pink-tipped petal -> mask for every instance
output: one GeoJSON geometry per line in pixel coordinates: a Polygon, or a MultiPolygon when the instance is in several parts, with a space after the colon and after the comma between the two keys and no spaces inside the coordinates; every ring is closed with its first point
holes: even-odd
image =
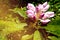
{"type": "Polygon", "coordinates": [[[43,5],[42,4],[38,4],[40,5],[36,6],[36,10],[37,12],[43,9],[43,5]]]}
{"type": "Polygon", "coordinates": [[[33,4],[29,3],[28,2],[27,9],[35,11],[35,8],[33,4]]]}
{"type": "Polygon", "coordinates": [[[46,19],[49,18],[54,17],[54,12],[46,12],[43,17],[42,19],[46,19]]]}
{"type": "Polygon", "coordinates": [[[27,16],[30,18],[33,18],[35,16],[34,11],[30,10],[25,11],[27,12],[27,16]]]}
{"type": "Polygon", "coordinates": [[[47,23],[51,21],[49,19],[41,20],[43,19],[39,20],[43,23],[47,23]]]}
{"type": "Polygon", "coordinates": [[[42,4],[44,5],[42,6],[46,7],[48,3],[46,2],[42,4]]]}
{"type": "Polygon", "coordinates": [[[41,18],[43,19],[47,19],[47,16],[49,15],[45,15],[41,18]]]}
{"type": "Polygon", "coordinates": [[[43,10],[44,12],[48,10],[50,6],[48,4],[43,10]]]}
{"type": "Polygon", "coordinates": [[[34,14],[34,11],[30,10],[25,11],[28,13],[26,14],[34,14]]]}
{"type": "Polygon", "coordinates": [[[53,17],[54,17],[54,12],[46,12],[45,15],[47,15],[48,18],[53,17]]]}
{"type": "Polygon", "coordinates": [[[39,3],[38,8],[42,9],[43,7],[44,6],[40,4],[39,3]]]}

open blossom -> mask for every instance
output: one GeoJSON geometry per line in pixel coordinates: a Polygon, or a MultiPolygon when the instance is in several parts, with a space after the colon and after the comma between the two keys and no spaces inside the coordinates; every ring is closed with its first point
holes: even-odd
{"type": "Polygon", "coordinates": [[[51,11],[47,12],[46,12],[49,8],[50,7],[48,3],[46,2],[42,4],[39,4],[39,5],[35,7],[33,4],[29,3],[28,2],[27,9],[29,9],[25,12],[27,12],[27,16],[30,18],[34,18],[34,16],[36,20],[39,20],[43,23],[47,23],[51,21],[47,18],[55,17],[54,16],[54,12],[49,12],[51,11]]]}

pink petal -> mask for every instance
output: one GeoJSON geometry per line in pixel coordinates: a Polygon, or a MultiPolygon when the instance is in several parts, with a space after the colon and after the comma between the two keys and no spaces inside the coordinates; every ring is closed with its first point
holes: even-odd
{"type": "Polygon", "coordinates": [[[44,15],[42,18],[42,19],[46,19],[48,15],[44,15]]]}
{"type": "Polygon", "coordinates": [[[35,16],[32,14],[28,14],[28,17],[33,18],[35,16]]]}
{"type": "Polygon", "coordinates": [[[50,6],[48,5],[44,8],[43,12],[44,10],[44,12],[48,10],[50,6]]]}
{"type": "Polygon", "coordinates": [[[40,19],[42,19],[44,15],[44,13],[41,13],[40,15],[40,19]]]}
{"type": "Polygon", "coordinates": [[[47,23],[51,21],[49,19],[41,20],[43,19],[39,20],[43,23],[47,23]]]}
{"type": "Polygon", "coordinates": [[[48,3],[46,2],[44,3],[43,4],[44,7],[47,6],[48,3]]]}
{"type": "Polygon", "coordinates": [[[53,17],[54,17],[54,12],[46,12],[45,15],[47,15],[48,18],[53,17]]]}
{"type": "Polygon", "coordinates": [[[36,6],[36,10],[37,12],[43,9],[43,5],[39,4],[40,5],[36,6]]]}
{"type": "Polygon", "coordinates": [[[29,3],[28,2],[27,9],[35,11],[35,8],[33,4],[29,3]]]}
{"type": "Polygon", "coordinates": [[[44,6],[40,4],[39,3],[38,8],[42,9],[43,7],[44,6]]]}
{"type": "Polygon", "coordinates": [[[27,10],[26,12],[28,16],[28,17],[33,18],[35,16],[34,11],[30,10],[27,10]]]}
{"type": "Polygon", "coordinates": [[[54,17],[54,12],[46,12],[43,17],[42,19],[44,19],[54,17]]]}

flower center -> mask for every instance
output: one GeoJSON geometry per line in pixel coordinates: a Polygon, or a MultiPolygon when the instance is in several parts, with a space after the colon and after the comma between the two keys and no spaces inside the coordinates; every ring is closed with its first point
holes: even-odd
{"type": "Polygon", "coordinates": [[[40,14],[43,12],[41,10],[37,12],[36,15],[36,20],[39,20],[40,18],[40,14]]]}

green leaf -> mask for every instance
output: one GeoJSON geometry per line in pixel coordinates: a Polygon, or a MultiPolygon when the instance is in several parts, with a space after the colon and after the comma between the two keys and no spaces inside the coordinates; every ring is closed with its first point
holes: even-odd
{"type": "Polygon", "coordinates": [[[60,40],[60,38],[58,38],[54,36],[48,36],[49,39],[54,40],[60,40]]]}
{"type": "Polygon", "coordinates": [[[12,21],[8,21],[0,20],[0,40],[5,40],[6,39],[6,35],[7,35],[14,32],[22,30],[24,30],[24,26],[28,25],[25,23],[20,23],[16,24],[18,23],[12,21]]]}
{"type": "Polygon", "coordinates": [[[41,34],[37,29],[34,33],[33,40],[42,40],[42,38],[41,34]]]}
{"type": "Polygon", "coordinates": [[[31,39],[33,35],[27,35],[29,34],[22,36],[22,39],[20,40],[26,40],[31,39]]]}
{"type": "Polygon", "coordinates": [[[55,18],[55,19],[51,21],[52,22],[48,24],[46,28],[45,26],[46,31],[55,35],[60,36],[60,17],[58,16],[56,17],[55,18]]]}
{"type": "Polygon", "coordinates": [[[21,16],[25,18],[27,17],[26,12],[26,7],[22,8],[17,8],[17,7],[13,9],[9,9],[15,13],[17,13],[21,16]]]}

